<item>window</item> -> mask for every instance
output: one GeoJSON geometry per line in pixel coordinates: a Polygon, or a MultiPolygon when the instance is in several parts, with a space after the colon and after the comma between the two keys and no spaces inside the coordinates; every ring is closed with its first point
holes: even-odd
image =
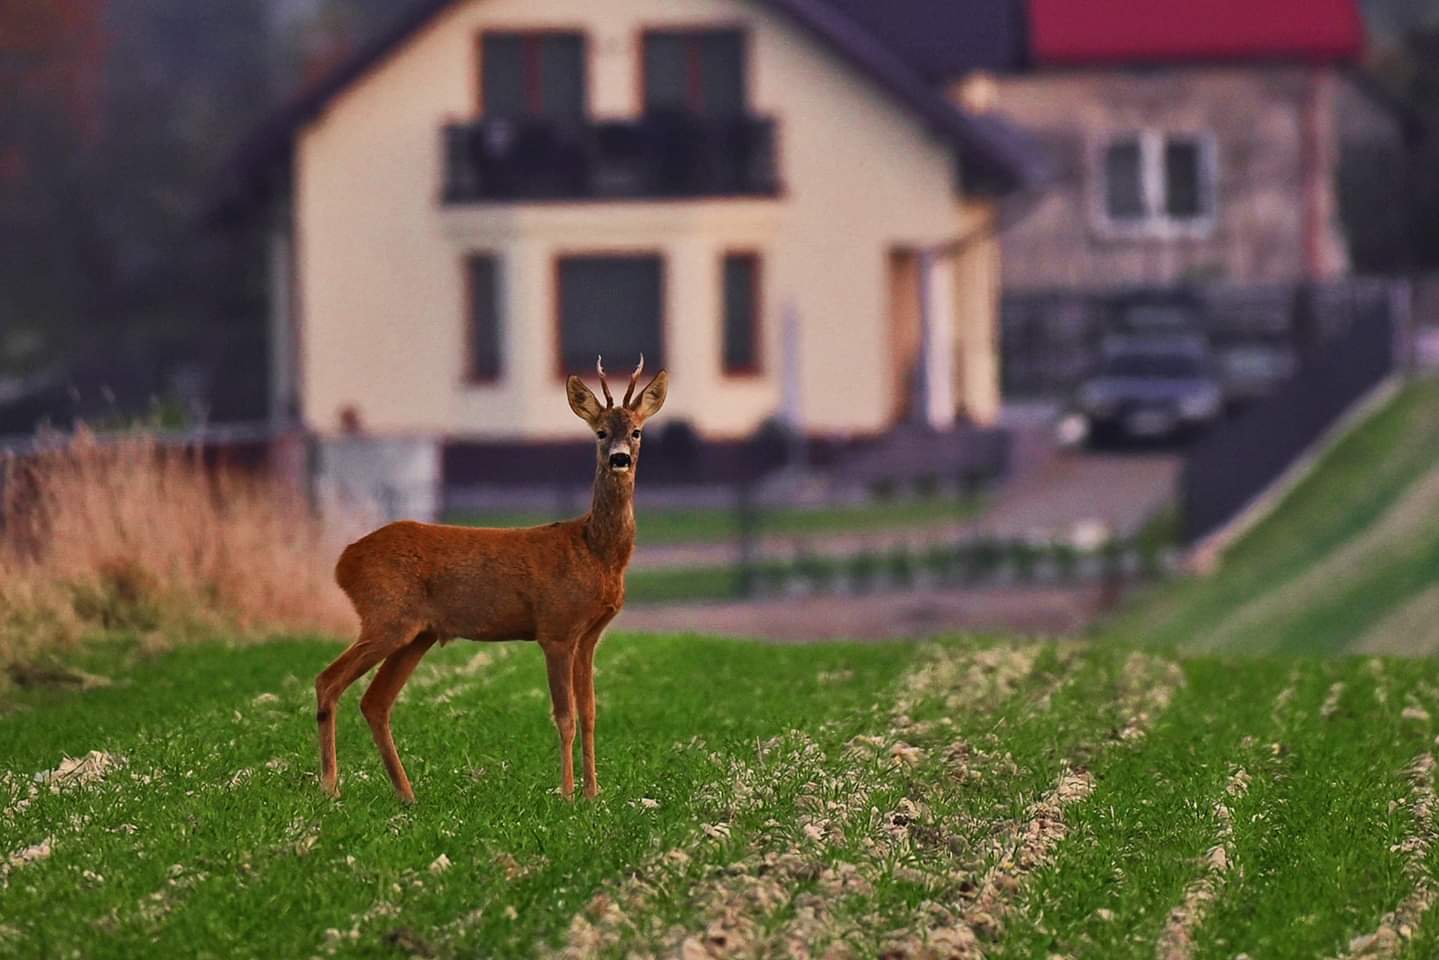
{"type": "Polygon", "coordinates": [[[568,256],[560,259],[557,266],[559,343],[561,374],[593,372],[597,355],[611,357],[611,369],[621,369],[636,362],[640,353],[644,353],[647,367],[653,370],[664,366],[662,327],[663,305],[663,265],[659,256],[568,256]]]}
{"type": "Polygon", "coordinates": [[[710,30],[706,31],[660,31],[647,33],[644,38],[644,98],[646,112],[678,110],[712,116],[738,116],[746,110],[745,34],[737,30],[710,30]]]}
{"type": "Polygon", "coordinates": [[[753,254],[729,254],[723,258],[723,297],[722,368],[726,375],[756,374],[760,371],[759,350],[761,313],[760,290],[760,258],[753,254]]]}
{"type": "Polygon", "coordinates": [[[481,254],[469,257],[465,262],[467,298],[467,333],[468,363],[467,378],[472,382],[491,382],[499,379],[501,372],[500,328],[502,308],[499,298],[498,265],[495,256],[481,254]]]}
{"type": "Polygon", "coordinates": [[[1102,182],[1100,204],[1100,227],[1117,232],[1158,233],[1203,230],[1211,227],[1216,207],[1216,174],[1212,139],[1203,135],[1181,135],[1144,131],[1115,138],[1104,145],[1100,161],[1102,182]]]}
{"type": "Polygon", "coordinates": [[[585,82],[585,38],[579,33],[547,32],[543,33],[485,33],[481,43],[481,79],[482,111],[488,117],[524,117],[579,118],[586,113],[585,82]]]}
{"type": "Polygon", "coordinates": [[[1105,198],[1106,212],[1112,220],[1120,221],[1141,220],[1146,216],[1146,204],[1142,179],[1143,169],[1140,141],[1136,140],[1111,144],[1105,152],[1105,198]]]}
{"type": "Polygon", "coordinates": [[[1193,140],[1177,140],[1171,139],[1165,145],[1164,171],[1165,191],[1165,212],[1170,218],[1180,220],[1193,220],[1204,214],[1202,155],[1200,144],[1193,140]]]}

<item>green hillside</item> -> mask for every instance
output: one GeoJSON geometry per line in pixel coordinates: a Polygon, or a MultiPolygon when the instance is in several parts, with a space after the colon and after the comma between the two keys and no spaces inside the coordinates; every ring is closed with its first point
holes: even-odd
{"type": "Polygon", "coordinates": [[[1331,653],[1344,651],[1418,654],[1439,652],[1439,379],[1416,380],[1329,450],[1313,472],[1261,523],[1229,549],[1218,572],[1210,576],[1183,579],[1137,601],[1135,607],[1101,630],[1118,640],[1195,651],[1331,653]]]}

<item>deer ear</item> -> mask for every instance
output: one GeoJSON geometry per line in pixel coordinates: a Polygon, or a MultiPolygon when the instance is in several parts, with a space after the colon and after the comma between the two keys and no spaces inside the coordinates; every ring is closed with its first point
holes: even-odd
{"type": "Polygon", "coordinates": [[[593,427],[599,420],[603,412],[603,408],[593,393],[580,377],[571,375],[567,381],[567,396],[570,407],[575,414],[593,427]]]}
{"type": "Polygon", "coordinates": [[[667,396],[668,377],[666,371],[661,370],[644,389],[636,400],[634,406],[634,410],[641,420],[646,420],[658,412],[663,405],[667,396]]]}

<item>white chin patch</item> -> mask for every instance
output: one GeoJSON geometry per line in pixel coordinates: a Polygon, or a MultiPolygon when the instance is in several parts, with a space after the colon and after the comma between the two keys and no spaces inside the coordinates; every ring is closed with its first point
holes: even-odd
{"type": "Polygon", "coordinates": [[[627,466],[614,466],[610,468],[612,473],[620,474],[624,474],[628,473],[630,468],[627,466]]]}

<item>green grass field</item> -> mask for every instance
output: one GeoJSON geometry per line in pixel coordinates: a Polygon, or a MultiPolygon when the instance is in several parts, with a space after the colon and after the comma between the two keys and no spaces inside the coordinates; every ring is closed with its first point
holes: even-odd
{"type": "MultiPolygon", "coordinates": [[[[974,497],[936,496],[916,499],[879,500],[855,505],[795,508],[767,508],[758,512],[759,530],[766,535],[797,536],[923,528],[939,523],[959,523],[974,515],[982,500],[974,497]]],[[[720,542],[735,539],[739,534],[735,509],[651,509],[643,507],[643,490],[641,486],[641,507],[637,513],[637,542],[644,545],[720,542]]],[[[478,526],[509,527],[541,524],[565,518],[556,513],[460,511],[446,517],[447,522],[478,526]]]]}
{"type": "Polygon", "coordinates": [[[1140,600],[1119,622],[1104,626],[1104,634],[1128,642],[1197,651],[1439,653],[1439,378],[1410,382],[1393,401],[1342,439],[1279,507],[1229,551],[1217,575],[1191,579],[1140,600]]]}
{"type": "Polygon", "coordinates": [[[428,657],[401,700],[394,725],[420,801],[404,809],[394,800],[351,693],[341,709],[342,800],[323,798],[314,777],[312,677],[337,650],[331,642],[284,639],[257,646],[197,646],[149,657],[109,647],[80,664],[113,682],[84,692],[20,691],[0,723],[0,957],[599,956],[844,956],[1151,957],[1316,956],[1341,953],[1355,937],[1388,938],[1402,924],[1418,932],[1404,956],[1429,956],[1435,944],[1432,751],[1439,712],[1439,664],[1368,659],[1170,659],[1106,646],[955,643],[776,647],[710,639],[613,636],[599,651],[601,798],[567,803],[555,794],[559,765],[537,649],[457,643],[428,657]],[[66,756],[90,760],[46,780],[66,756]]]}

